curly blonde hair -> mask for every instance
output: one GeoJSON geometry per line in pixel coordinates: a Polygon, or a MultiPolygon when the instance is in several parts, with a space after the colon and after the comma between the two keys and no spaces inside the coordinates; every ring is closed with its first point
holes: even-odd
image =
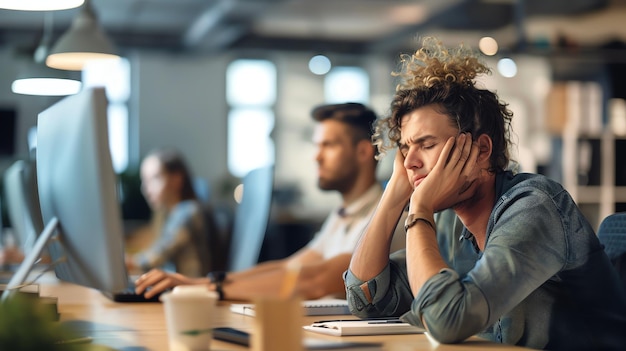
{"type": "Polygon", "coordinates": [[[423,46],[413,54],[401,54],[400,59],[402,71],[392,73],[392,75],[400,77],[400,82],[396,87],[396,91],[407,89],[430,88],[440,84],[455,84],[474,85],[474,80],[478,74],[487,74],[491,72],[489,68],[479,62],[478,58],[472,50],[462,45],[454,49],[449,49],[443,46],[441,42],[432,37],[428,37],[423,40],[423,46]]]}
{"type": "Polygon", "coordinates": [[[474,138],[486,133],[492,140],[493,150],[491,158],[490,171],[504,170],[509,163],[510,123],[513,115],[506,103],[500,102],[497,95],[490,91],[476,87],[475,79],[478,75],[491,73],[490,69],[480,61],[477,54],[463,45],[453,49],[448,49],[438,40],[432,37],[425,37],[421,48],[411,55],[405,54],[400,56],[400,71],[391,73],[400,79],[390,107],[390,115],[378,121],[372,138],[379,151],[379,157],[383,156],[387,150],[397,147],[401,136],[401,119],[407,114],[421,107],[429,105],[449,118],[449,122],[461,132],[470,132],[474,138]]]}

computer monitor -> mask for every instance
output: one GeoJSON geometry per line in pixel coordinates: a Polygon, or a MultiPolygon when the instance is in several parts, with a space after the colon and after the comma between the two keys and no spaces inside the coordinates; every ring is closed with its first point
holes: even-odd
{"type": "Polygon", "coordinates": [[[125,290],[129,281],[124,262],[124,239],[120,207],[117,199],[116,178],[112,165],[108,140],[107,99],[103,88],[91,88],[63,99],[39,114],[37,133],[37,178],[42,217],[46,225],[31,251],[10,281],[2,299],[6,298],[13,288],[23,283],[43,248],[47,247],[56,275],[59,279],[104,291],[115,292],[125,290]]]}
{"type": "Polygon", "coordinates": [[[32,249],[37,237],[44,227],[41,212],[37,187],[36,172],[36,162],[33,160],[17,160],[4,172],[4,189],[6,201],[6,209],[10,220],[13,237],[15,241],[15,246],[19,247],[24,254],[28,254],[32,249]]]}
{"type": "Polygon", "coordinates": [[[227,267],[229,271],[239,271],[253,266],[258,263],[259,256],[268,226],[272,201],[274,174],[274,165],[267,165],[250,171],[243,179],[243,195],[241,201],[236,209],[233,228],[230,243],[230,248],[227,267]]]}

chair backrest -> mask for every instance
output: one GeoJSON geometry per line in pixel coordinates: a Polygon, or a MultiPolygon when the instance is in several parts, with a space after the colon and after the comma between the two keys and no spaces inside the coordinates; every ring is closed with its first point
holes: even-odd
{"type": "Polygon", "coordinates": [[[603,219],[598,230],[597,234],[600,241],[604,246],[605,251],[611,260],[615,259],[626,252],[626,212],[618,212],[610,215],[603,219]]]}
{"type": "Polygon", "coordinates": [[[274,174],[274,165],[268,165],[251,171],[243,178],[243,195],[241,201],[235,210],[234,223],[229,246],[228,271],[239,271],[253,266],[257,264],[259,256],[269,221],[272,201],[274,174]]]}
{"type": "Polygon", "coordinates": [[[610,215],[603,219],[598,230],[597,234],[600,241],[603,244],[605,252],[615,267],[621,279],[626,292],[626,212],[618,212],[610,215]]]}
{"type": "Polygon", "coordinates": [[[225,271],[227,268],[228,248],[228,241],[230,233],[230,229],[223,222],[225,221],[223,211],[219,208],[208,204],[203,206],[205,224],[205,228],[207,236],[207,244],[209,245],[210,259],[210,271],[225,271]]]}
{"type": "Polygon", "coordinates": [[[7,211],[11,224],[14,235],[18,242],[16,244],[20,246],[25,253],[29,252],[37,238],[39,234],[43,229],[43,221],[39,204],[39,198],[37,189],[36,172],[36,166],[34,162],[29,162],[22,160],[17,160],[5,171],[4,180],[4,189],[6,196],[6,201],[7,211]]]}

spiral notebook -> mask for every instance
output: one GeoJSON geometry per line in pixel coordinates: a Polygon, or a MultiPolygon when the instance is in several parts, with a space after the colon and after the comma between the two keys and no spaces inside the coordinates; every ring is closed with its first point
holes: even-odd
{"type": "MultiPolygon", "coordinates": [[[[306,300],[302,302],[306,316],[340,315],[349,315],[351,314],[349,310],[347,300],[343,299],[321,299],[317,300],[306,300]]],[[[255,316],[254,304],[231,304],[230,307],[231,312],[252,316],[255,316]]]]}

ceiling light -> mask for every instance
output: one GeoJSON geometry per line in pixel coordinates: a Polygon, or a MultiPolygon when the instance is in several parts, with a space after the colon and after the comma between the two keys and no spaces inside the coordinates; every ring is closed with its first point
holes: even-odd
{"type": "Polygon", "coordinates": [[[80,91],[82,84],[79,80],[71,76],[70,72],[53,69],[45,66],[43,62],[47,54],[50,34],[52,31],[52,12],[45,12],[46,16],[44,22],[44,31],[41,42],[35,51],[33,56],[34,60],[30,61],[24,63],[17,78],[11,85],[12,92],[18,94],[48,96],[62,96],[75,94],[80,91]]]}
{"type": "Polygon", "coordinates": [[[486,55],[491,56],[495,55],[498,51],[498,44],[496,40],[494,38],[490,37],[482,37],[479,41],[479,49],[486,55]]]}
{"type": "Polygon", "coordinates": [[[90,1],[87,0],[74,20],[69,30],[60,38],[52,49],[46,60],[46,65],[53,68],[68,70],[82,70],[87,61],[95,60],[120,59],[115,53],[113,45],[100,28],[90,1]]]}
{"type": "Polygon", "coordinates": [[[81,6],[85,0],[16,0],[0,0],[0,8],[3,9],[15,10],[32,11],[42,11],[63,10],[75,8],[81,6]]]}
{"type": "Polygon", "coordinates": [[[323,55],[316,55],[310,59],[309,64],[309,68],[311,72],[317,75],[323,75],[329,72],[332,66],[329,58],[323,55]]]}
{"type": "Polygon", "coordinates": [[[79,80],[76,80],[64,75],[66,72],[53,69],[46,67],[42,64],[34,64],[27,72],[24,76],[19,76],[11,85],[12,92],[18,94],[48,96],[62,96],[75,94],[80,91],[82,84],[79,80]]]}
{"type": "Polygon", "coordinates": [[[505,77],[510,78],[516,76],[517,72],[517,66],[515,62],[515,61],[510,58],[503,58],[499,60],[497,64],[497,68],[500,74],[505,77]]]}

